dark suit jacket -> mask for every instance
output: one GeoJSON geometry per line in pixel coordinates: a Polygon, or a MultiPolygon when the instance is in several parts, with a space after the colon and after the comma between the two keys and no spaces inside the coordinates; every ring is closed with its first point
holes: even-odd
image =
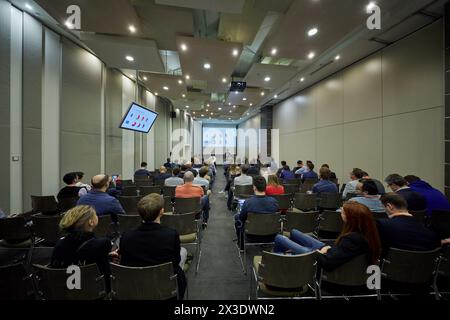
{"type": "Polygon", "coordinates": [[[407,201],[408,205],[408,210],[413,211],[417,211],[426,210],[427,208],[427,203],[425,198],[420,194],[414,191],[410,188],[407,188],[399,190],[396,193],[400,195],[407,201]]]}
{"type": "Polygon", "coordinates": [[[186,280],[184,272],[179,266],[180,260],[180,241],[178,232],[174,230],[156,223],[143,223],[137,229],[126,232],[121,236],[119,253],[121,256],[121,264],[126,266],[137,267],[141,267],[157,265],[169,262],[172,262],[175,272],[177,273],[180,296],[183,296],[186,285],[186,280]]]}
{"type": "Polygon", "coordinates": [[[427,228],[413,217],[405,216],[398,216],[390,219],[377,219],[376,221],[384,253],[390,248],[394,248],[413,251],[428,251],[433,250],[441,246],[440,240],[436,234],[427,228]]]}
{"type": "Polygon", "coordinates": [[[357,257],[364,254],[369,254],[369,249],[367,241],[360,233],[354,232],[348,234],[341,238],[340,242],[336,245],[331,248],[325,255],[319,255],[318,261],[320,267],[327,271],[332,271],[335,269],[357,257]]]}

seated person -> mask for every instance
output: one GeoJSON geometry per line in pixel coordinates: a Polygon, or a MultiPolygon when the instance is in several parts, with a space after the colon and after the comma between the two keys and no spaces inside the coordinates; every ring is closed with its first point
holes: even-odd
{"type": "Polygon", "coordinates": [[[159,174],[155,175],[156,176],[154,178],[155,182],[160,181],[164,181],[172,176],[171,174],[167,172],[167,168],[165,166],[161,166],[159,169],[159,174]]]}
{"type": "Polygon", "coordinates": [[[137,170],[134,174],[134,176],[141,177],[150,177],[150,173],[147,169],[148,164],[146,162],[142,162],[141,165],[140,169],[137,170]]]}
{"type": "Polygon", "coordinates": [[[344,223],[342,231],[340,235],[335,242],[334,246],[330,247],[319,241],[294,229],[291,233],[290,239],[281,235],[276,236],[275,241],[274,252],[282,254],[287,253],[298,255],[314,251],[321,253],[318,257],[318,263],[320,267],[327,271],[331,271],[359,256],[365,254],[367,258],[368,265],[377,264],[381,250],[380,241],[373,217],[371,213],[366,206],[355,202],[348,202],[344,204],[341,214],[344,223]]]}
{"type": "Polygon", "coordinates": [[[259,175],[260,173],[260,168],[257,163],[252,162],[249,167],[247,171],[247,174],[250,175],[259,175]]]}
{"type": "MultiPolygon", "coordinates": [[[[272,214],[278,212],[279,208],[277,200],[273,198],[266,195],[266,182],[265,178],[261,176],[258,176],[253,179],[254,196],[244,201],[239,213],[234,216],[235,220],[235,227],[238,238],[238,243],[241,250],[243,250],[243,240],[242,233],[244,229],[245,223],[247,219],[248,213],[261,214],[272,214]]],[[[273,239],[273,236],[272,236],[267,237],[273,239]]]]}
{"type": "Polygon", "coordinates": [[[209,184],[210,184],[208,179],[206,179],[209,169],[206,167],[202,167],[199,171],[199,175],[195,178],[193,182],[195,185],[204,186],[207,191],[209,190],[209,184]]]}
{"type": "Polygon", "coordinates": [[[359,191],[361,196],[355,197],[348,200],[348,201],[352,201],[360,203],[368,207],[371,212],[381,213],[385,213],[385,208],[380,200],[377,187],[375,183],[371,180],[362,180],[357,186],[357,190],[359,191]]]}
{"type": "Polygon", "coordinates": [[[385,192],[385,188],[383,184],[378,180],[370,177],[368,173],[363,171],[363,175],[362,180],[372,180],[376,185],[378,191],[377,191],[379,195],[383,195],[387,192],[385,192]]]}
{"type": "Polygon", "coordinates": [[[356,188],[358,184],[360,179],[362,179],[364,172],[364,171],[358,168],[354,168],[350,173],[350,177],[351,181],[347,182],[343,191],[342,198],[342,199],[346,199],[348,194],[353,193],[353,194],[357,192],[356,188]]]}
{"type": "Polygon", "coordinates": [[[84,187],[77,186],[78,179],[76,173],[68,173],[64,175],[63,180],[66,185],[66,186],[62,188],[59,192],[57,196],[58,201],[61,199],[81,197],[87,193],[87,189],[84,187]]]}
{"type": "Polygon", "coordinates": [[[297,171],[299,170],[303,168],[304,168],[303,162],[302,160],[298,160],[297,162],[297,166],[292,170],[294,174],[302,175],[300,174],[302,174],[305,169],[303,169],[303,171],[299,172],[297,171]]]}
{"type": "Polygon", "coordinates": [[[413,175],[409,175],[404,177],[407,182],[408,186],[415,192],[419,193],[426,199],[427,205],[427,215],[431,216],[433,210],[450,211],[450,205],[448,200],[446,196],[440,191],[434,188],[429,184],[418,177],[413,175]]]}
{"type": "Polygon", "coordinates": [[[307,164],[308,170],[302,174],[302,181],[309,180],[318,180],[318,176],[316,172],[314,172],[314,165],[310,160],[307,164]]]}
{"type": "Polygon", "coordinates": [[[165,162],[163,166],[168,169],[169,169],[173,168],[173,164],[171,162],[170,158],[167,158],[166,163],[165,162]]]}
{"type": "Polygon", "coordinates": [[[330,181],[329,180],[331,171],[327,168],[325,167],[321,167],[319,173],[320,177],[320,181],[313,186],[312,192],[318,195],[322,193],[338,193],[338,189],[336,184],[330,181]]]}
{"type": "MultiPolygon", "coordinates": [[[[337,180],[337,176],[336,176],[335,172],[333,172],[330,170],[330,174],[329,179],[332,180],[337,180]]],[[[329,164],[328,166],[328,164],[323,164],[321,168],[325,168],[330,169],[329,164]]],[[[320,173],[320,170],[319,171],[320,173]]]]}
{"type": "Polygon", "coordinates": [[[90,191],[92,187],[93,186],[83,183],[82,181],[84,177],[84,172],[75,172],[75,173],[77,177],[77,181],[76,185],[77,187],[81,187],[86,188],[87,191],[90,191]]]}
{"type": "Polygon", "coordinates": [[[427,209],[427,203],[425,198],[420,194],[414,191],[407,185],[407,181],[401,176],[398,174],[392,174],[386,177],[385,181],[389,188],[394,192],[402,196],[406,201],[408,205],[407,209],[410,211],[421,211],[427,209]]]}
{"type": "Polygon", "coordinates": [[[93,206],[98,216],[111,215],[114,222],[117,218],[116,215],[121,214],[126,214],[120,203],[116,198],[108,194],[107,191],[109,187],[111,182],[111,178],[107,175],[101,174],[102,175],[97,175],[92,178],[91,183],[94,188],[78,200],[77,205],[88,205],[93,206]]]}
{"type": "Polygon", "coordinates": [[[413,251],[431,251],[441,246],[441,239],[432,231],[428,229],[414,217],[408,213],[406,200],[401,195],[394,193],[388,193],[381,197],[381,201],[386,209],[389,219],[379,219],[376,221],[384,253],[389,248],[394,248],[413,251]]]}
{"type": "Polygon", "coordinates": [[[202,187],[193,184],[194,176],[191,171],[187,171],[184,176],[184,184],[176,187],[175,194],[175,198],[191,198],[198,197],[200,198],[201,206],[203,214],[203,223],[201,227],[206,228],[209,218],[209,212],[210,208],[209,199],[208,195],[205,195],[202,187]]]}
{"type": "Polygon", "coordinates": [[[279,176],[283,183],[289,183],[289,180],[291,180],[295,179],[295,174],[290,170],[289,166],[285,165],[282,169],[280,176],[279,176]]]}
{"type": "Polygon", "coordinates": [[[283,170],[286,165],[287,167],[287,162],[285,161],[281,161],[281,167],[279,168],[278,169],[276,173],[276,175],[279,179],[280,177],[281,173],[283,170]]]}
{"type": "Polygon", "coordinates": [[[280,195],[284,194],[285,190],[284,191],[284,186],[280,184],[278,177],[275,175],[269,175],[268,177],[268,181],[266,189],[266,194],[267,196],[276,195],[280,195]]]}
{"type": "Polygon", "coordinates": [[[120,239],[120,247],[117,253],[120,257],[120,263],[125,266],[136,267],[142,267],[158,265],[172,261],[174,271],[177,275],[178,286],[180,297],[183,297],[186,286],[186,279],[182,267],[186,259],[187,254],[186,249],[180,247],[180,237],[177,231],[160,225],[160,220],[164,212],[164,200],[162,196],[157,194],[151,194],[139,200],[138,207],[138,211],[143,221],[141,225],[136,229],[125,232],[120,239]]]}
{"type": "Polygon", "coordinates": [[[185,172],[187,172],[188,171],[193,173],[195,179],[196,176],[197,178],[198,172],[198,171],[194,169],[193,170],[192,164],[193,163],[190,162],[186,163],[186,168],[185,172]]]}
{"type": "Polygon", "coordinates": [[[250,168],[248,164],[246,164],[241,167],[240,171],[240,175],[237,175],[234,179],[231,184],[231,188],[229,188],[228,193],[227,206],[228,210],[232,210],[236,208],[234,206],[233,203],[234,191],[234,187],[238,185],[242,186],[247,185],[252,185],[253,183],[253,179],[251,176],[247,175],[250,168]]]}
{"type": "Polygon", "coordinates": [[[60,228],[66,235],[57,242],[52,253],[50,265],[51,268],[66,268],[72,265],[87,265],[96,263],[100,271],[105,277],[106,290],[110,292],[110,274],[109,255],[111,251],[112,245],[110,240],[106,238],[96,238],[93,232],[98,223],[98,218],[95,209],[90,206],[80,205],[69,210],[64,214],[59,224],[60,228]]]}
{"type": "Polygon", "coordinates": [[[177,168],[177,167],[172,170],[172,176],[166,179],[164,185],[166,186],[175,187],[184,183],[183,179],[179,177],[180,172],[180,168],[177,168]]]}

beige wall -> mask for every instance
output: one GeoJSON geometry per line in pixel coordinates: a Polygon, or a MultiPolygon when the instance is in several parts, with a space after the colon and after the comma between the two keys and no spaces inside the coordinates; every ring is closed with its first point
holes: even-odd
{"type": "Polygon", "coordinates": [[[432,25],[365,59],[305,90],[274,107],[274,129],[280,129],[280,160],[286,160],[292,166],[298,160],[313,160],[318,167],[323,163],[328,163],[341,181],[348,181],[348,172],[354,167],[359,167],[367,171],[374,177],[381,180],[390,173],[415,174],[428,181],[442,191],[444,187],[443,174],[443,58],[442,22],[438,21],[432,25]]]}

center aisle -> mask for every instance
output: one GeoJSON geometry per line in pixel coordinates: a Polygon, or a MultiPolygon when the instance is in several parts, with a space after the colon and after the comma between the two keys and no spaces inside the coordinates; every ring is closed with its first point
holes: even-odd
{"type": "Polygon", "coordinates": [[[237,299],[244,300],[248,298],[249,283],[246,276],[243,274],[235,242],[231,241],[236,238],[234,230],[233,218],[232,213],[227,210],[225,194],[219,192],[224,189],[226,181],[223,172],[223,168],[219,167],[217,171],[216,179],[212,194],[210,198],[211,204],[210,218],[207,229],[205,230],[202,245],[202,256],[199,271],[195,276],[195,259],[194,259],[188,272],[189,290],[189,300],[230,300],[237,299]]]}

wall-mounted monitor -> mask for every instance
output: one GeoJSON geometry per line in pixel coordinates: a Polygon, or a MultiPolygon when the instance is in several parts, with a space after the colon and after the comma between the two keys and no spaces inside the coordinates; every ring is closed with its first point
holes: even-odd
{"type": "Polygon", "coordinates": [[[120,128],[139,132],[144,133],[148,133],[151,129],[153,125],[157,118],[158,114],[157,113],[142,106],[136,103],[132,103],[128,110],[124,116],[122,121],[120,125],[120,128]]]}

